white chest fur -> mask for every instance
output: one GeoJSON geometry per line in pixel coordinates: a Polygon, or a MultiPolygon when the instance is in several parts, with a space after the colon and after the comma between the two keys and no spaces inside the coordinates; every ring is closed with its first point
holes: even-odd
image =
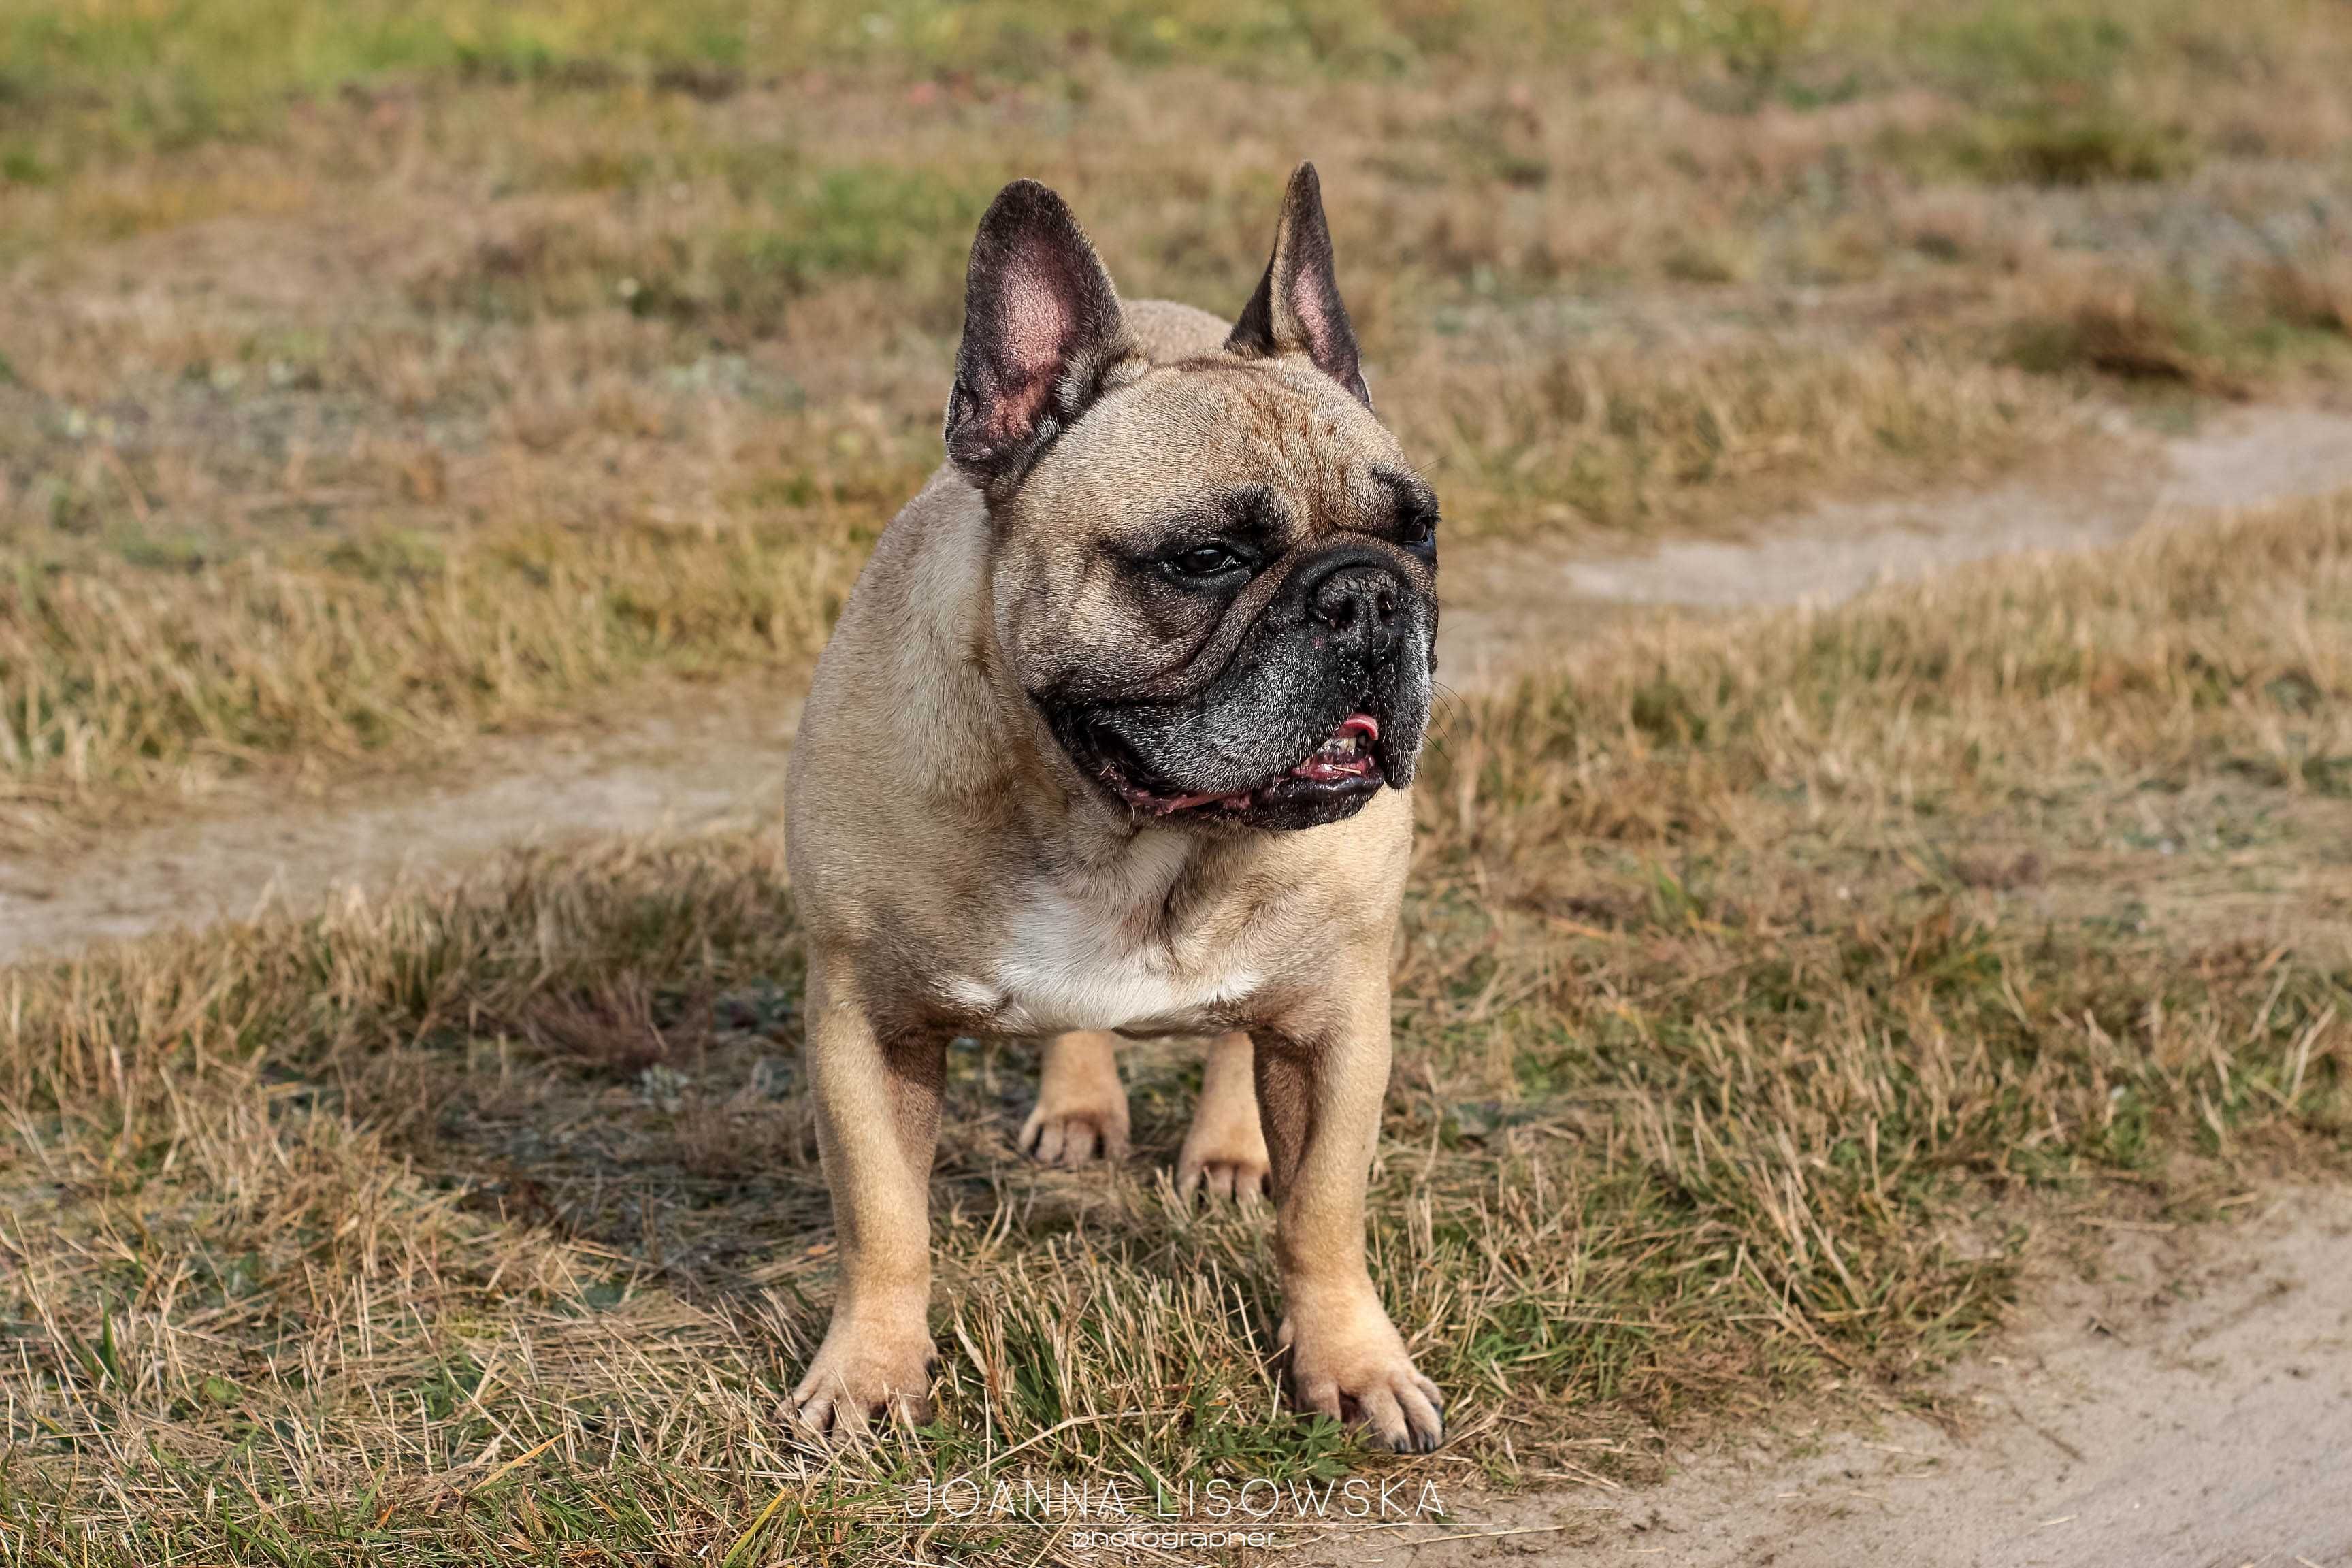
{"type": "Polygon", "coordinates": [[[958,1000],[992,1014],[992,1026],[1008,1033],[1045,1034],[1081,1029],[1181,1029],[1217,1005],[1237,1000],[1255,989],[1261,978],[1239,966],[1229,945],[1203,941],[1198,932],[1169,929],[1166,903],[1198,845],[1186,835],[1167,829],[1139,834],[1120,855],[1099,868],[1031,883],[1013,907],[1003,944],[986,979],[961,981],[954,988],[958,1000]]]}

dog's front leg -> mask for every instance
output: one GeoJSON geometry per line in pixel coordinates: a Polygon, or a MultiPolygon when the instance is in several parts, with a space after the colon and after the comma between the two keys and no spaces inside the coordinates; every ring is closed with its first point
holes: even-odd
{"type": "Polygon", "coordinates": [[[809,988],[808,1073],[815,1108],[820,1150],[832,1195],[841,1261],[838,1293],[827,1333],[791,1401],[798,1418],[820,1432],[859,1435],[877,1412],[911,1425],[929,1419],[929,1383],[934,1347],[928,1331],[929,1261],[928,1182],[935,1150],[944,1076],[945,1038],[938,1035],[887,1039],[877,1035],[864,1006],[843,987],[828,986],[813,965],[809,988]]]}
{"type": "Polygon", "coordinates": [[[1255,1084],[1276,1201],[1276,1256],[1287,1312],[1279,1337],[1289,1349],[1291,1389],[1300,1406],[1365,1425],[1375,1440],[1396,1451],[1433,1449],[1443,1437],[1443,1401],[1437,1387],[1416,1369],[1370,1277],[1365,1256],[1366,1190],[1391,1062],[1389,990],[1384,971],[1349,976],[1341,994],[1283,1028],[1255,1033],[1255,1084]]]}

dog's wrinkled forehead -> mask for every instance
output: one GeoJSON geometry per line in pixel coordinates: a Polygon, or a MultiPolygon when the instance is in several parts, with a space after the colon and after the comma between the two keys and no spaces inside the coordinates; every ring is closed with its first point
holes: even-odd
{"type": "MultiPolygon", "coordinates": [[[[1212,359],[1170,363],[1106,395],[1045,452],[1016,491],[996,507],[992,586],[1000,640],[1023,684],[1034,692],[1114,670],[1140,683],[1195,664],[1230,616],[1255,616],[1293,565],[1351,538],[1366,544],[1395,539],[1433,501],[1389,433],[1364,406],[1308,365],[1212,359]],[[1214,586],[1176,583],[1160,563],[1190,546],[1215,542],[1245,551],[1250,565],[1214,586]]],[[[1432,579],[1391,545],[1381,544],[1401,565],[1401,579],[1426,598],[1432,579]]]]}
{"type": "Polygon", "coordinates": [[[1264,522],[1278,528],[1285,549],[1337,531],[1384,529],[1398,504],[1392,478],[1411,471],[1391,434],[1365,408],[1311,369],[1219,357],[1165,364],[1107,395],[1054,444],[998,515],[1008,542],[1024,534],[1054,553],[1074,552],[1119,538],[1154,535],[1178,516],[1214,511],[1255,492],[1265,497],[1264,522]]]}

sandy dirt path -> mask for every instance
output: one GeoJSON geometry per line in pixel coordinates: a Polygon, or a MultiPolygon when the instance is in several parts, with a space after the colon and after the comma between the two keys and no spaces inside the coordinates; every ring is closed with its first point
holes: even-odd
{"type": "Polygon", "coordinates": [[[1765,1446],[1685,1456],[1664,1484],[1623,1492],[1576,1488],[1476,1510],[1447,1534],[1489,1533],[1349,1559],[1416,1565],[1557,1562],[1602,1568],[2338,1568],[2352,1562],[2352,1192],[2291,1188],[2246,1197],[2230,1222],[2185,1229],[2090,1217],[2109,1241],[2085,1257],[2041,1258],[2029,1272],[2021,1307],[1992,1346],[1952,1370],[1937,1389],[1950,1426],[1900,1413],[1866,1426],[1785,1433],[1765,1446]]]}
{"type": "Polygon", "coordinates": [[[370,893],[449,879],[513,847],[625,833],[720,831],[779,819],[783,800],[785,764],[800,704],[799,692],[687,689],[655,711],[626,715],[597,730],[555,737],[486,738],[467,750],[463,778],[381,779],[343,786],[317,800],[266,801],[251,787],[231,787],[215,808],[164,824],[135,827],[74,856],[0,857],[0,962],[179,924],[194,928],[226,919],[249,919],[271,908],[305,908],[354,888],[370,893]]]}
{"type": "Polygon", "coordinates": [[[1562,647],[1623,605],[1714,608],[1837,602],[1883,581],[1916,579],[1967,562],[2024,552],[2096,548],[2141,530],[2209,511],[2323,494],[2352,486],[2352,417],[2315,408],[2235,409],[2190,433],[2160,440],[2118,429],[2118,447],[2079,474],[2041,475],[1990,488],[1820,507],[1803,515],[1769,521],[1741,541],[1671,541],[1646,555],[1593,559],[1521,545],[1457,552],[1445,560],[1443,658],[1458,679],[1474,683],[1528,663],[1530,649],[1562,647]]]}

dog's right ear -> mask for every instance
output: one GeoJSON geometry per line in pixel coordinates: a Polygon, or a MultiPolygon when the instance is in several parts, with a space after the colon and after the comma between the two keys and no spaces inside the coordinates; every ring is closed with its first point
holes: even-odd
{"type": "Polygon", "coordinates": [[[1136,356],[1111,280],[1062,198],[1041,183],[1023,179],[1004,187],[982,219],[970,258],[964,330],[944,426],[948,454],[961,472],[985,489],[1008,486],[1024,473],[1041,452],[1136,356]]]}
{"type": "Polygon", "coordinates": [[[1361,373],[1359,343],[1336,283],[1332,243],[1314,164],[1303,162],[1293,174],[1286,190],[1274,249],[1264,276],[1231,332],[1225,347],[1247,358],[1267,357],[1293,352],[1306,353],[1317,366],[1368,408],[1372,405],[1361,373]]]}

